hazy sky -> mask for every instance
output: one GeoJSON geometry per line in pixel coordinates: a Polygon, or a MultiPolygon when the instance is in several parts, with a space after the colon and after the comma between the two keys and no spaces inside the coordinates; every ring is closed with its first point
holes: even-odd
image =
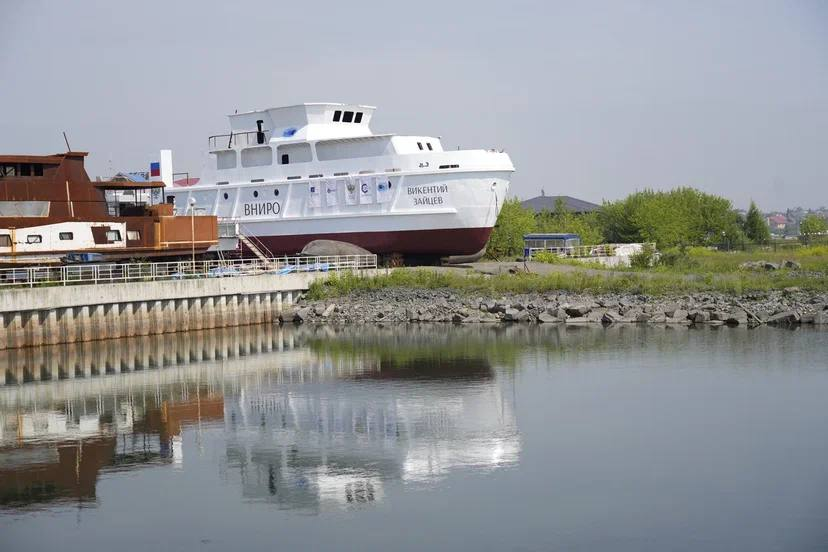
{"type": "Polygon", "coordinates": [[[67,130],[72,148],[92,152],[86,166],[92,177],[122,170],[145,170],[162,146],[173,149],[175,170],[199,173],[208,135],[228,132],[226,115],[234,111],[312,101],[356,102],[378,106],[373,131],[441,135],[446,147],[505,147],[517,167],[512,191],[522,199],[544,191],[596,201],[619,198],[636,189],[690,185],[731,198],[741,208],[753,197],[763,209],[828,205],[828,2],[820,0],[793,2],[544,1],[453,2],[443,1],[323,2],[167,0],[115,1],[0,0],[0,153],[51,153],[65,149],[60,131],[67,130]]]}

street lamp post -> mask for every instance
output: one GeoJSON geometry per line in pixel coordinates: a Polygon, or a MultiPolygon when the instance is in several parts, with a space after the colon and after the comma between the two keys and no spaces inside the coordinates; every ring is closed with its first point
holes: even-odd
{"type": "Polygon", "coordinates": [[[196,202],[195,198],[191,197],[189,200],[190,207],[191,221],[191,236],[192,258],[192,269],[195,273],[195,243],[194,220],[194,210],[196,202]]]}

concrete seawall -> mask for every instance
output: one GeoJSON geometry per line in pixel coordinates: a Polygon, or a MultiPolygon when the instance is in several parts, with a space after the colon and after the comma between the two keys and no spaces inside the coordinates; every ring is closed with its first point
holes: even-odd
{"type": "MultiPolygon", "coordinates": [[[[280,275],[269,274],[238,277],[48,287],[4,290],[0,292],[0,350],[5,349],[62,343],[81,342],[138,335],[148,335],[255,324],[272,321],[306,289],[313,280],[327,277],[328,273],[317,272],[280,275]]],[[[364,270],[360,273],[375,273],[375,270],[364,270]]]]}

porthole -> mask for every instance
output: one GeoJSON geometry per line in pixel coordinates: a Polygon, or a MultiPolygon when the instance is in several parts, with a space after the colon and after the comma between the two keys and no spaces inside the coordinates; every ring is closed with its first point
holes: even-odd
{"type": "Polygon", "coordinates": [[[227,194],[226,191],[223,195],[223,197],[226,201],[229,197],[228,192],[227,194]]]}
{"type": "Polygon", "coordinates": [[[274,189],[274,196],[278,196],[279,195],[279,191],[278,189],[274,189]]]}
{"type": "Polygon", "coordinates": [[[258,191],[254,191],[253,193],[253,197],[256,198],[257,198],[259,194],[258,195],[258,191]]]}

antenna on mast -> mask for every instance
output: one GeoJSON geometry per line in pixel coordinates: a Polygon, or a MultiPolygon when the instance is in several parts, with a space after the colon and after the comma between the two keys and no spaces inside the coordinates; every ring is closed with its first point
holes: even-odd
{"type": "Polygon", "coordinates": [[[72,151],[68,141],[68,139],[65,131],[63,131],[63,135],[65,143],[66,143],[67,151],[70,152],[72,151]]]}

